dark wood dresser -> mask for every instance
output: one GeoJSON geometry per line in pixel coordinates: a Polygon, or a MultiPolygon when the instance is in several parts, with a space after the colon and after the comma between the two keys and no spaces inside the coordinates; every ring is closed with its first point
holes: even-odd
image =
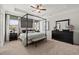
{"type": "Polygon", "coordinates": [[[71,31],[52,31],[52,39],[58,40],[64,42],[70,43],[73,44],[73,32],[71,31]]]}

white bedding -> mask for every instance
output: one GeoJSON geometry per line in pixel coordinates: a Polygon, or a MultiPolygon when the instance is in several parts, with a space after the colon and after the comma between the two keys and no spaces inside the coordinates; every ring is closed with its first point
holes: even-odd
{"type": "MultiPolygon", "coordinates": [[[[32,43],[30,42],[40,40],[44,38],[45,38],[45,33],[37,32],[33,32],[35,33],[28,33],[28,43],[32,43]]],[[[19,37],[23,42],[24,43],[25,42],[26,44],[26,33],[21,33],[19,37]]]]}

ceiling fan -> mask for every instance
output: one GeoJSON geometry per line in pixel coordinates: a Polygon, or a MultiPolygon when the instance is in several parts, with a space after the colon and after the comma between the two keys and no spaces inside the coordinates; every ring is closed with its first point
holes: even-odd
{"type": "Polygon", "coordinates": [[[46,10],[43,6],[42,4],[37,4],[35,5],[34,5],[29,6],[35,9],[34,11],[37,11],[39,13],[42,11],[46,11],[46,10]]]}

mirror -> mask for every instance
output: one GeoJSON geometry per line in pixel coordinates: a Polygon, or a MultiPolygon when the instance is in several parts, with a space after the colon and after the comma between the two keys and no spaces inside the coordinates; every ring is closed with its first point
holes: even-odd
{"type": "Polygon", "coordinates": [[[68,27],[70,24],[70,20],[68,19],[64,20],[62,20],[56,21],[56,30],[62,31],[63,30],[69,30],[68,27]]]}

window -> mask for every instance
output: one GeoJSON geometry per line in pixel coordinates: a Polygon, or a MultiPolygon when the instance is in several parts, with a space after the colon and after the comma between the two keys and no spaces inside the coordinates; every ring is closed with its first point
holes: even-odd
{"type": "Polygon", "coordinates": [[[18,25],[18,20],[10,20],[9,23],[11,25],[18,25]]]}

